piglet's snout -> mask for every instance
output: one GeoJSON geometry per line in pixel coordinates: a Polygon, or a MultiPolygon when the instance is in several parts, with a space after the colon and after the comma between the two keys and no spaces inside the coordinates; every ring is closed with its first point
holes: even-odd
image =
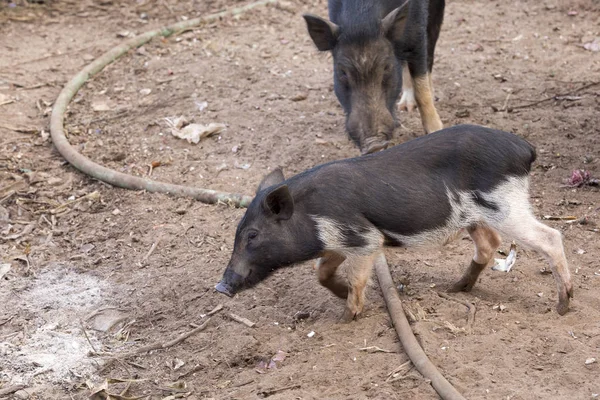
{"type": "Polygon", "coordinates": [[[371,154],[379,151],[384,150],[389,146],[390,141],[380,138],[375,138],[371,140],[367,139],[365,145],[361,149],[361,155],[371,154]]]}
{"type": "Polygon", "coordinates": [[[233,297],[234,295],[233,291],[232,293],[232,288],[225,282],[222,279],[215,287],[215,289],[219,292],[224,294],[230,297],[233,297]]]}
{"type": "Polygon", "coordinates": [[[215,290],[228,296],[232,298],[242,285],[243,285],[244,279],[243,277],[235,272],[231,268],[227,268],[225,272],[221,281],[215,286],[215,290]]]}

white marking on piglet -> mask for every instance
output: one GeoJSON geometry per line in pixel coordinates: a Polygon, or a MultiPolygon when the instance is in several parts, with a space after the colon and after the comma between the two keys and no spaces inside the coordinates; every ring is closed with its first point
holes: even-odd
{"type": "Polygon", "coordinates": [[[317,229],[317,234],[324,246],[324,250],[333,251],[348,257],[360,255],[369,255],[381,248],[383,243],[383,235],[375,227],[369,228],[365,233],[358,233],[360,228],[347,225],[333,219],[321,216],[311,215],[311,217],[315,222],[317,229]],[[346,237],[343,232],[345,230],[350,230],[361,236],[366,243],[366,245],[359,247],[348,247],[346,244],[346,237]]]}
{"type": "Polygon", "coordinates": [[[385,234],[399,241],[406,247],[436,246],[443,245],[457,238],[465,228],[478,224],[483,224],[495,227],[500,230],[504,230],[507,223],[531,216],[531,211],[528,198],[529,183],[527,177],[510,177],[490,192],[486,193],[478,191],[477,195],[485,201],[496,206],[497,210],[477,204],[471,191],[453,192],[447,187],[446,191],[451,210],[444,226],[410,235],[402,235],[389,231],[384,231],[385,234]]]}
{"type": "Polygon", "coordinates": [[[416,109],[417,107],[412,79],[408,67],[406,63],[404,63],[403,68],[403,73],[402,94],[401,98],[398,104],[400,110],[408,111],[410,112],[416,109]]]}
{"type": "Polygon", "coordinates": [[[360,55],[359,62],[362,67],[364,67],[365,66],[368,60],[368,58],[367,54],[363,53],[360,55]]]}

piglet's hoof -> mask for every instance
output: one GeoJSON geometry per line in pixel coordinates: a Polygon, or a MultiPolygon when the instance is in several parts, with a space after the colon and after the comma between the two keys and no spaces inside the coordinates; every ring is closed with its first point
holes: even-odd
{"type": "Polygon", "coordinates": [[[379,151],[384,150],[389,146],[389,141],[385,140],[387,141],[372,142],[366,146],[366,147],[361,150],[361,155],[364,155],[374,153],[379,151]]]}
{"type": "Polygon", "coordinates": [[[349,323],[353,321],[356,317],[357,315],[358,314],[354,312],[347,308],[346,308],[340,319],[340,323],[349,323]]]}
{"type": "Polygon", "coordinates": [[[562,316],[566,314],[568,312],[569,308],[570,299],[566,296],[560,296],[559,300],[557,304],[556,309],[557,313],[562,316]]]}
{"type": "Polygon", "coordinates": [[[463,292],[467,292],[471,291],[475,283],[470,280],[463,277],[463,278],[458,281],[451,286],[448,290],[448,292],[452,293],[463,292]]]}
{"type": "Polygon", "coordinates": [[[566,302],[561,302],[559,301],[556,307],[556,310],[558,314],[562,316],[566,314],[568,312],[569,308],[569,300],[564,301],[566,302]]]}

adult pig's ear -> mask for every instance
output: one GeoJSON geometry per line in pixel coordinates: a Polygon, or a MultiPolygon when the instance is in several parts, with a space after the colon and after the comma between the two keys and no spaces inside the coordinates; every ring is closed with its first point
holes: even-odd
{"type": "Polygon", "coordinates": [[[310,14],[304,14],[303,16],[306,22],[308,31],[318,50],[323,51],[327,51],[331,50],[335,47],[339,33],[339,26],[329,21],[317,16],[310,14]]]}
{"type": "Polygon", "coordinates": [[[271,190],[265,197],[263,201],[263,207],[266,213],[272,216],[277,220],[288,220],[292,216],[294,209],[294,203],[291,194],[287,185],[282,185],[271,190]]]}
{"type": "Polygon", "coordinates": [[[400,40],[403,36],[408,14],[409,7],[408,6],[409,1],[415,1],[413,0],[405,0],[405,2],[400,6],[391,11],[387,16],[383,18],[382,23],[382,28],[384,33],[390,40],[395,41],[400,40]]]}
{"type": "Polygon", "coordinates": [[[263,190],[271,186],[276,185],[282,183],[285,179],[281,168],[277,168],[263,178],[258,187],[256,193],[258,193],[263,190]]]}

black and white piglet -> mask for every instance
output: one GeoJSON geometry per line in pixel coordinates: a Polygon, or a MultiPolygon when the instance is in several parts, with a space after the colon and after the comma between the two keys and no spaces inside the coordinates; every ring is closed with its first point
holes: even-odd
{"type": "Polygon", "coordinates": [[[217,290],[231,296],[244,287],[250,287],[261,281],[278,268],[317,258],[317,272],[320,283],[339,297],[347,299],[343,320],[351,320],[363,310],[364,292],[375,258],[384,246],[414,246],[444,244],[453,239],[462,230],[467,230],[475,245],[475,254],[465,274],[452,288],[457,291],[469,291],[500,245],[500,234],[513,238],[522,245],[537,251],[548,258],[556,282],[558,294],[557,312],[562,315],[567,312],[573,290],[560,232],[541,223],[532,215],[528,192],[530,167],[536,156],[534,148],[525,140],[513,134],[477,126],[460,125],[418,138],[379,153],[320,165],[286,180],[279,169],[264,178],[255,197],[237,228],[233,253],[217,290]],[[348,263],[345,276],[335,272],[344,259],[348,263]]]}

